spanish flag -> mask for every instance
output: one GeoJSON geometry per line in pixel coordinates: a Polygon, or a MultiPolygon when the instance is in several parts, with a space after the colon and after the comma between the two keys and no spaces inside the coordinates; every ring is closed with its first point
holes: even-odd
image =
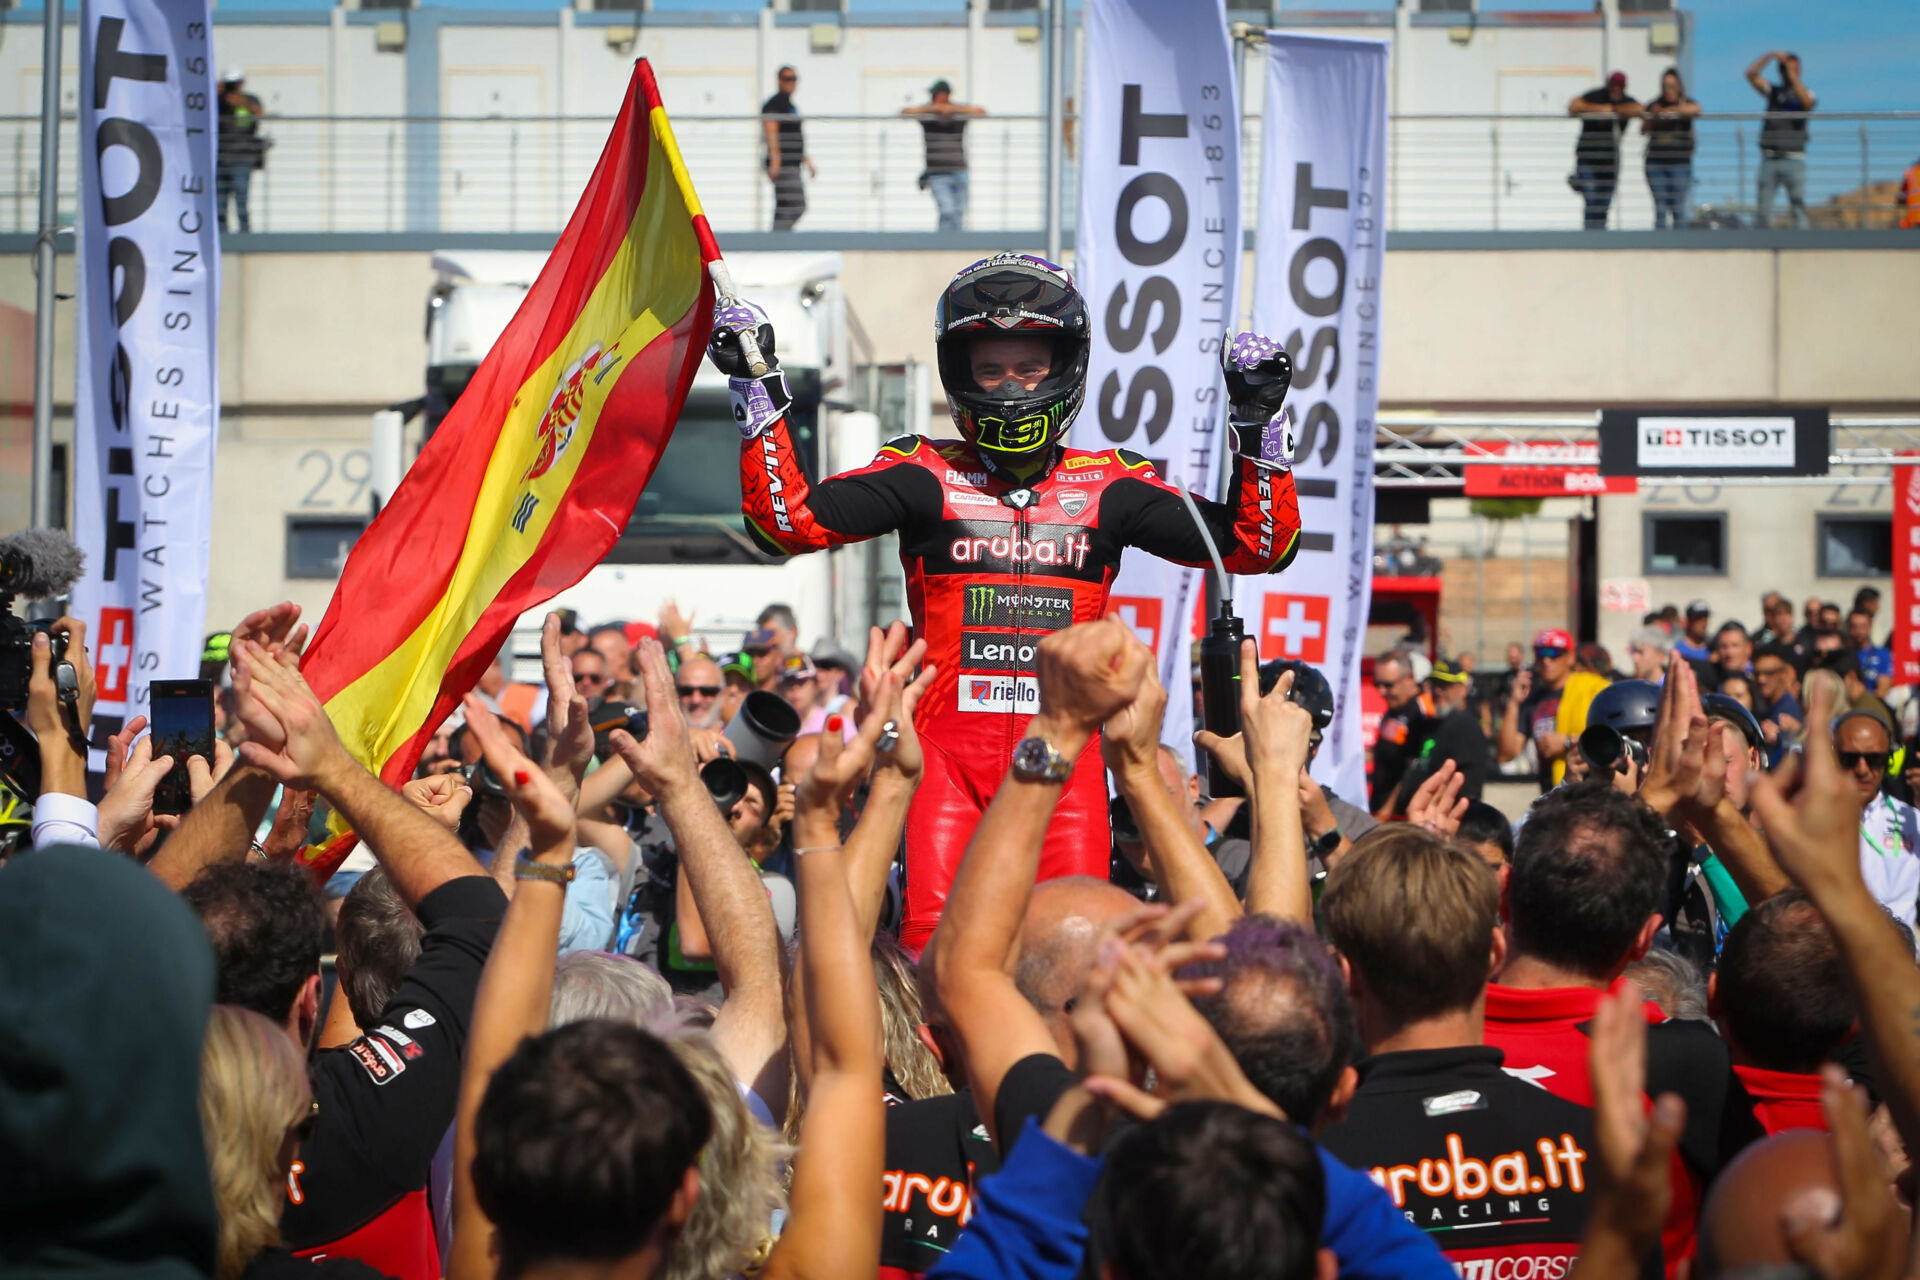
{"type": "MultiPolygon", "coordinates": [[[[677,148],[651,69],[641,60],[596,168],[561,238],[516,314],[388,503],[356,544],[302,666],[350,752],[392,786],[407,781],[432,734],[491,661],[520,615],[578,581],[614,546],[662,455],[709,337],[714,296],[706,265],[720,255],[677,148]]],[[[327,854],[345,850],[314,850],[309,869],[324,873],[327,854]]]]}

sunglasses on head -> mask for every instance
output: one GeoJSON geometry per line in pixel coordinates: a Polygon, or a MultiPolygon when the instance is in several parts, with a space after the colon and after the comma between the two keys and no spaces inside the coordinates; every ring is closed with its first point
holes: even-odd
{"type": "Polygon", "coordinates": [[[718,697],[722,690],[720,686],[704,685],[677,685],[676,688],[679,695],[683,697],[692,696],[702,696],[710,698],[718,697]]]}
{"type": "Polygon", "coordinates": [[[1851,770],[1864,760],[1871,771],[1877,774],[1885,772],[1890,756],[1889,751],[1857,751],[1839,750],[1837,754],[1843,769],[1851,770]]]}

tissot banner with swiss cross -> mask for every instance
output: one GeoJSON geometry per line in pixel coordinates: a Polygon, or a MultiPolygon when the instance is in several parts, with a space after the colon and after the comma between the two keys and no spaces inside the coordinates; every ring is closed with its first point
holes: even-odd
{"type": "Polygon", "coordinates": [[[1235,587],[1236,606],[1264,659],[1294,658],[1320,667],[1334,690],[1337,711],[1311,769],[1314,777],[1357,804],[1367,795],[1361,726],[1360,672],[1371,586],[1374,442],[1380,352],[1388,53],[1385,42],[1275,33],[1268,33],[1264,115],[1265,136],[1253,297],[1253,329],[1284,341],[1296,365],[1289,402],[1299,427],[1294,467],[1302,529],[1299,555],[1283,579],[1241,578],[1235,587]]]}

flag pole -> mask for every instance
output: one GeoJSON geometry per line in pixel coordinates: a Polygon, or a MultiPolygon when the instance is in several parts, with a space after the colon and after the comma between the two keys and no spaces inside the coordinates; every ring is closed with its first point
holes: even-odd
{"type": "Polygon", "coordinates": [[[58,201],[57,178],[59,135],[61,53],[64,6],[57,0],[43,0],[43,83],[40,143],[38,233],[35,244],[36,298],[34,397],[32,433],[31,519],[33,528],[51,528],[55,523],[51,480],[53,385],[56,290],[56,237],[58,229],[58,201]]]}
{"type": "Polygon", "coordinates": [[[1046,192],[1046,229],[1047,259],[1057,265],[1062,261],[1062,169],[1064,158],[1064,36],[1066,0],[1049,0],[1047,93],[1046,192]]]}

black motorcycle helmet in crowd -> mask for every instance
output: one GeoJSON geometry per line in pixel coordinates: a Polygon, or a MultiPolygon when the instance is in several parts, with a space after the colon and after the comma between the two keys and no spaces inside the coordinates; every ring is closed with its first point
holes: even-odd
{"type": "Polygon", "coordinates": [[[1630,679],[1615,682],[1599,692],[1588,707],[1587,726],[1604,725],[1624,735],[1647,740],[1656,722],[1661,696],[1660,686],[1644,680],[1630,679]]]}
{"type": "Polygon", "coordinates": [[[956,428],[990,466],[1025,473],[1044,461],[1064,436],[1082,404],[1090,349],[1089,310],[1065,270],[1032,254],[1002,253],[975,263],[958,273],[937,301],[935,327],[938,368],[956,428]],[[997,336],[1042,337],[1052,346],[1049,373],[1032,392],[1010,379],[991,389],[982,389],[973,378],[971,352],[976,339],[997,336]]]}
{"type": "Polygon", "coordinates": [[[1709,693],[1701,696],[1703,711],[1711,719],[1721,720],[1733,725],[1740,731],[1750,749],[1764,752],[1766,748],[1762,731],[1757,719],[1747,707],[1730,696],[1718,693],[1709,693]]]}
{"type": "Polygon", "coordinates": [[[1331,724],[1335,710],[1334,696],[1330,683],[1318,669],[1302,661],[1291,659],[1275,659],[1259,666],[1260,690],[1263,696],[1273,689],[1282,673],[1291,671],[1295,676],[1289,695],[1289,700],[1309,711],[1312,718],[1309,754],[1310,761],[1317,754],[1326,728],[1331,724]]]}

